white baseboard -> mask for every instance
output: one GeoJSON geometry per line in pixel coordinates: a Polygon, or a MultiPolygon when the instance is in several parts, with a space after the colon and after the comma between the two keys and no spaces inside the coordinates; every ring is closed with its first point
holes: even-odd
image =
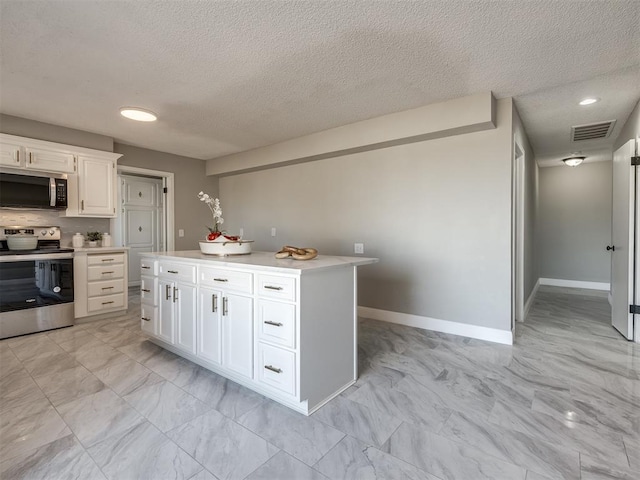
{"type": "Polygon", "coordinates": [[[445,333],[474,338],[509,345],[513,345],[513,335],[511,330],[502,330],[450,321],[397,312],[388,311],[367,307],[358,306],[358,316],[372,319],[445,333]]]}
{"type": "Polygon", "coordinates": [[[578,288],[608,291],[610,290],[610,283],[582,281],[559,279],[545,278],[539,278],[539,284],[542,285],[556,286],[561,287],[578,288]]]}
{"type": "Polygon", "coordinates": [[[524,313],[523,311],[524,321],[525,321],[528,316],[534,300],[539,288],[541,283],[540,279],[538,279],[524,306],[524,313]]]}

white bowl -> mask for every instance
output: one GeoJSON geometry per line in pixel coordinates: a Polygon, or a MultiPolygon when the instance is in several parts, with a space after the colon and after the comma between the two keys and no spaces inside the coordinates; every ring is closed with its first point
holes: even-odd
{"type": "Polygon", "coordinates": [[[10,250],[32,250],[37,248],[38,237],[35,235],[13,234],[14,235],[7,235],[7,245],[10,250]]]}
{"type": "Polygon", "coordinates": [[[199,242],[201,253],[209,255],[225,256],[232,255],[245,255],[251,253],[251,246],[252,240],[228,241],[203,241],[199,242]]]}

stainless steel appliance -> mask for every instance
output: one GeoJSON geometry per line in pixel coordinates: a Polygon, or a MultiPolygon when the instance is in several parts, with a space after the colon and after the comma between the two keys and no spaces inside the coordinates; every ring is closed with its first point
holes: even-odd
{"type": "Polygon", "coordinates": [[[60,247],[61,232],[59,227],[11,226],[0,226],[0,339],[73,325],[74,317],[73,249],[60,247]],[[37,249],[32,250],[8,250],[7,237],[19,232],[38,235],[37,249]]]}
{"type": "Polygon", "coordinates": [[[25,175],[0,172],[0,207],[7,208],[50,209],[67,209],[67,180],[63,175],[53,176],[49,174],[39,174],[25,175]]]}

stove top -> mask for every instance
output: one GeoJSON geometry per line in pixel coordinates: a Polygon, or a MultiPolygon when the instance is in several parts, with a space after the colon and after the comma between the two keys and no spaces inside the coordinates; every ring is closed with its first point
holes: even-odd
{"type": "Polygon", "coordinates": [[[64,248],[60,246],[61,231],[59,226],[0,226],[0,256],[9,255],[30,255],[48,253],[66,253],[75,251],[71,248],[64,248]],[[38,241],[37,248],[30,250],[9,250],[6,239],[9,235],[20,233],[38,236],[38,241]]]}
{"type": "Polygon", "coordinates": [[[69,253],[74,252],[74,248],[55,248],[47,247],[30,250],[9,250],[6,246],[6,241],[2,241],[0,244],[0,256],[11,255],[27,255],[55,253],[69,253]]]}

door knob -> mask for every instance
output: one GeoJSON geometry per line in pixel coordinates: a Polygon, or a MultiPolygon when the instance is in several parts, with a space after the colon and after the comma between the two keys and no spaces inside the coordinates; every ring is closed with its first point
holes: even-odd
{"type": "Polygon", "coordinates": [[[140,225],[138,228],[139,233],[140,232],[142,231],[142,227],[140,225]]]}
{"type": "Polygon", "coordinates": [[[615,246],[607,246],[606,249],[608,251],[615,251],[615,246]]]}

